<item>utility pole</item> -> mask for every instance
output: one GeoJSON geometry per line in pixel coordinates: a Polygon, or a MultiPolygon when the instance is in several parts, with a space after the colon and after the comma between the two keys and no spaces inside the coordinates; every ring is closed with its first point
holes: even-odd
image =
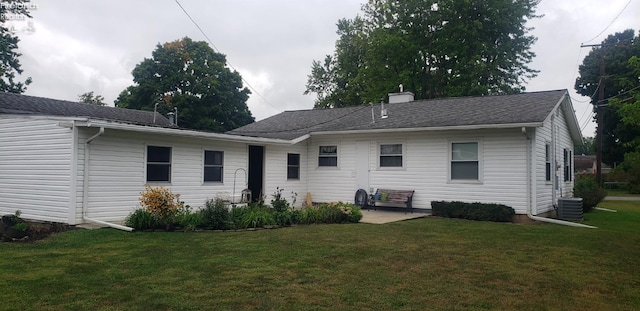
{"type": "Polygon", "coordinates": [[[604,91],[605,69],[605,44],[583,45],[582,43],[581,48],[586,47],[600,47],[599,77],[598,90],[598,100],[596,103],[595,108],[597,116],[596,119],[597,124],[596,133],[596,170],[595,181],[600,187],[603,185],[602,180],[602,160],[603,138],[602,140],[603,132],[603,115],[604,111],[603,107],[604,103],[604,91]]]}

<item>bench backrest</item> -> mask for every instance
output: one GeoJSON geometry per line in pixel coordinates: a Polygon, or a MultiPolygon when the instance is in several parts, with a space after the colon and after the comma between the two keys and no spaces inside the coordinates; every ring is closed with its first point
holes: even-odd
{"type": "Polygon", "coordinates": [[[381,189],[377,189],[376,194],[376,195],[380,195],[383,193],[387,193],[387,200],[392,201],[406,201],[411,199],[415,191],[413,190],[399,190],[381,189]]]}

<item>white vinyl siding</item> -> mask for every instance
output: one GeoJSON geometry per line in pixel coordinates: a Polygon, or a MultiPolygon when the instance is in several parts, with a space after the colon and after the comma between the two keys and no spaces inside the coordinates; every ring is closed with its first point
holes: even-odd
{"type": "Polygon", "coordinates": [[[499,203],[511,206],[519,213],[526,213],[526,176],[526,151],[527,141],[519,128],[497,130],[417,132],[411,133],[379,133],[374,140],[370,135],[361,134],[333,136],[312,137],[309,143],[309,150],[315,153],[319,145],[340,144],[340,167],[336,170],[313,169],[317,163],[314,157],[307,166],[314,171],[309,176],[308,190],[314,202],[329,202],[336,201],[353,202],[356,189],[356,162],[361,161],[356,152],[357,142],[370,140],[369,169],[369,188],[409,189],[415,190],[414,207],[428,209],[432,200],[440,200],[494,203],[499,203]],[[480,176],[483,182],[450,182],[450,142],[471,142],[479,142],[480,163],[480,176]],[[404,168],[400,170],[377,170],[379,142],[403,141],[403,160],[404,168]]]}
{"type": "Polygon", "coordinates": [[[23,218],[68,223],[71,190],[72,129],[57,126],[56,120],[0,116],[0,215],[13,214],[20,209],[23,218]]]}
{"type": "MultiPolygon", "coordinates": [[[[316,171],[317,165],[317,145],[310,154],[309,150],[305,142],[291,146],[265,146],[264,189],[266,196],[266,202],[269,203],[276,188],[283,189],[282,195],[288,202],[293,203],[292,196],[296,195],[296,206],[298,207],[305,203],[306,194],[308,191],[307,186],[310,176],[309,176],[307,163],[313,163],[313,171],[316,171]],[[288,178],[289,163],[288,162],[288,154],[297,154],[300,156],[299,179],[292,179],[288,178]],[[313,154],[310,156],[306,155],[313,154]]],[[[336,172],[336,170],[326,170],[320,169],[319,171],[326,172],[331,171],[336,172]]]]}
{"type": "MultiPolygon", "coordinates": [[[[212,199],[219,196],[228,199],[239,200],[242,189],[246,188],[245,174],[241,171],[235,173],[238,168],[247,169],[247,144],[239,143],[154,135],[106,129],[104,134],[96,138],[91,144],[91,163],[89,171],[89,186],[88,217],[106,221],[121,221],[139,205],[138,199],[146,183],[146,146],[172,146],[171,183],[151,183],[151,186],[164,186],[179,194],[181,200],[195,209],[202,207],[207,199],[212,199]],[[203,183],[204,177],[204,150],[214,148],[225,153],[225,168],[223,172],[223,182],[211,182],[203,183]]],[[[84,137],[80,141],[95,133],[95,129],[81,129],[84,137]]]]}

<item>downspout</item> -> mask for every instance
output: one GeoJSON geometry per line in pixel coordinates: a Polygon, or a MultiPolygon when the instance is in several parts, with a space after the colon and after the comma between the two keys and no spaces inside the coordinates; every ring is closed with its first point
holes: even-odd
{"type": "Polygon", "coordinates": [[[597,228],[597,227],[566,221],[555,219],[536,216],[532,215],[532,201],[533,197],[532,188],[532,164],[533,162],[531,158],[532,153],[531,151],[532,145],[531,138],[527,135],[527,131],[525,127],[521,127],[522,134],[526,137],[527,143],[526,150],[527,166],[526,164],[527,170],[527,217],[532,220],[536,221],[545,222],[569,226],[587,228],[597,228]]]}
{"type": "Polygon", "coordinates": [[[133,231],[133,228],[90,218],[86,216],[88,205],[89,178],[90,158],[90,143],[95,139],[104,133],[104,127],[100,127],[98,133],[92,136],[85,141],[84,156],[83,188],[82,214],[82,218],[87,221],[93,222],[99,224],[122,230],[127,231],[133,231]]]}

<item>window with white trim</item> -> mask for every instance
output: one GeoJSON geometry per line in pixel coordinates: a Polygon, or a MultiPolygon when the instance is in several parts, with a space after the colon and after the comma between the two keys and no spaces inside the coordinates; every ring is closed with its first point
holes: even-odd
{"type": "Polygon", "coordinates": [[[299,179],[300,177],[300,154],[292,153],[288,153],[287,156],[287,179],[299,179]]]}
{"type": "Polygon", "coordinates": [[[477,142],[463,142],[457,143],[451,143],[451,167],[450,176],[451,180],[479,180],[479,148],[477,142]]]}
{"type": "Polygon", "coordinates": [[[571,166],[572,160],[572,153],[569,149],[564,149],[563,153],[564,163],[564,182],[568,182],[572,180],[572,164],[571,166]]]}
{"type": "Polygon", "coordinates": [[[380,154],[379,163],[380,167],[403,167],[403,144],[380,144],[380,154]]]}
{"type": "Polygon", "coordinates": [[[171,147],[153,146],[147,146],[147,153],[146,182],[171,182],[171,153],[172,149],[171,147]]]}
{"type": "Polygon", "coordinates": [[[551,171],[552,173],[551,166],[551,148],[550,144],[547,143],[545,146],[545,181],[551,181],[551,171]]]}
{"type": "Polygon", "coordinates": [[[337,167],[337,146],[333,145],[335,146],[319,146],[318,166],[323,167],[337,167]]]}
{"type": "Polygon", "coordinates": [[[204,150],[204,182],[223,182],[224,153],[223,151],[204,150]]]}

